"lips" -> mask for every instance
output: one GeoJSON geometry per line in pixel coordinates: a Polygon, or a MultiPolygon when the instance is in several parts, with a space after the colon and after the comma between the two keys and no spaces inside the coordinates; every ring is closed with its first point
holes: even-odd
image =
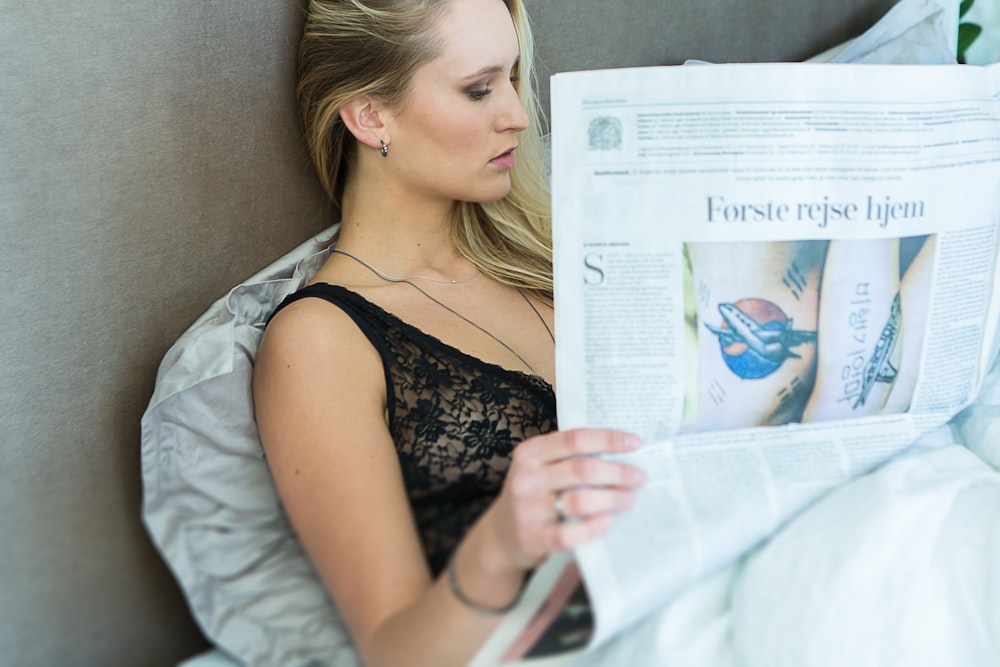
{"type": "Polygon", "coordinates": [[[514,151],[517,147],[515,146],[500,154],[490,160],[489,163],[500,168],[509,170],[514,167],[515,163],[514,151]]]}

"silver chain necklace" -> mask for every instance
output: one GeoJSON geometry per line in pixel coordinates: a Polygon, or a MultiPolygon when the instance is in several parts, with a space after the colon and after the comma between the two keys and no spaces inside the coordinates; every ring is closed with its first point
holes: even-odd
{"type": "MultiPolygon", "coordinates": [[[[388,282],[408,284],[436,304],[483,333],[499,344],[517,358],[534,374],[538,375],[537,371],[516,351],[509,345],[491,332],[433,296],[411,280],[411,278],[421,278],[421,276],[412,276],[408,278],[392,277],[379,270],[367,262],[348,252],[333,247],[332,251],[346,256],[354,260],[372,272],[378,277],[388,282]]],[[[517,292],[530,307],[544,327],[550,338],[554,341],[554,335],[546,322],[530,299],[519,289],[515,288],[517,292]]],[[[446,281],[424,278],[433,282],[455,284],[469,281],[479,274],[478,270],[469,278],[456,281],[446,281]]]]}
{"type": "Polygon", "coordinates": [[[403,277],[396,277],[386,273],[376,268],[352,254],[338,248],[333,248],[332,251],[349,257],[360,263],[373,272],[379,277],[389,282],[405,282],[415,279],[420,279],[435,283],[446,284],[462,284],[470,281],[480,274],[477,266],[474,271],[469,277],[460,279],[439,279],[426,276],[418,275],[403,277]]]}

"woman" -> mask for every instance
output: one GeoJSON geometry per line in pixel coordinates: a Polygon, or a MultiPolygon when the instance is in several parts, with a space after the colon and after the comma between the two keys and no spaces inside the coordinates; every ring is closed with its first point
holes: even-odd
{"type": "Polygon", "coordinates": [[[531,41],[521,0],[316,0],[311,3],[301,49],[300,97],[306,133],[322,181],[343,216],[336,247],[311,284],[285,302],[270,322],[258,354],[254,378],[255,413],[277,487],[300,540],[345,617],[363,660],[370,665],[442,665],[466,663],[518,596],[527,572],[552,551],[571,548],[607,530],[612,514],[629,507],[644,475],[629,466],[584,455],[625,451],[637,446],[632,436],[604,430],[555,431],[549,223],[531,86],[517,77],[530,74],[531,41]]]}

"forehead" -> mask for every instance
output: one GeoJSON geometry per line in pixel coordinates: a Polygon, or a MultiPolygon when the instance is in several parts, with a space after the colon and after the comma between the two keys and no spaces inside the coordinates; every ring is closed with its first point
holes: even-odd
{"type": "Polygon", "coordinates": [[[519,51],[516,31],[509,11],[503,0],[450,0],[437,26],[442,48],[439,58],[440,64],[459,69],[455,74],[471,74],[481,68],[499,65],[509,66],[517,59],[519,51]]]}

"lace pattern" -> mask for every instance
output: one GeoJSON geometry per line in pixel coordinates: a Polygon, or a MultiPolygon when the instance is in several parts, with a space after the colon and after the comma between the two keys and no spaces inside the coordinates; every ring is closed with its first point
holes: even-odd
{"type": "Polygon", "coordinates": [[[341,308],[353,319],[379,353],[386,371],[389,427],[399,458],[402,473],[427,558],[434,575],[444,569],[448,556],[464,534],[500,491],[515,446],[524,439],[556,429],[555,397],[551,386],[541,378],[483,362],[411,326],[350,290],[329,284],[310,285],[287,298],[278,309],[300,298],[319,297],[341,308]]]}

